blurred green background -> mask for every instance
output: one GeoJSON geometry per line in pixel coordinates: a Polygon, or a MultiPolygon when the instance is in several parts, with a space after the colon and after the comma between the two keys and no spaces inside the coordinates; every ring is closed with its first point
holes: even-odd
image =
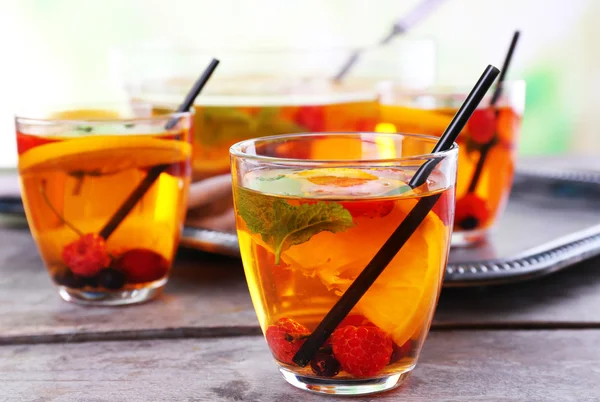
{"type": "MultiPolygon", "coordinates": [[[[14,165],[16,161],[13,133],[12,115],[22,107],[36,103],[68,103],[78,101],[104,101],[123,96],[111,52],[117,47],[149,42],[166,42],[195,47],[273,47],[356,46],[374,43],[388,31],[394,20],[412,8],[419,0],[253,0],[169,0],[1,0],[0,5],[0,50],[4,56],[0,78],[0,127],[4,132],[0,146],[2,166],[14,165]]],[[[596,132],[595,116],[600,90],[600,48],[594,38],[600,37],[600,0],[444,0],[433,14],[411,31],[407,37],[432,39],[436,47],[436,79],[439,84],[471,84],[488,62],[500,65],[514,29],[521,29],[522,36],[509,77],[527,80],[527,102],[519,153],[526,155],[554,154],[567,152],[587,154],[600,152],[596,132]]],[[[416,66],[420,60],[409,60],[416,66]]]]}

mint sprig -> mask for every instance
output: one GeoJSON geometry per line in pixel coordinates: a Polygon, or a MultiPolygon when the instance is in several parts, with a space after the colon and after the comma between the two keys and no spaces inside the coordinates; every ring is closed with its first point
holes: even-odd
{"type": "Polygon", "coordinates": [[[249,230],[254,234],[260,234],[264,242],[273,249],[276,264],[280,263],[281,253],[293,246],[307,242],[315,235],[324,231],[335,233],[346,231],[354,226],[350,212],[338,203],[321,201],[311,204],[292,205],[283,199],[254,192],[247,189],[238,187],[235,192],[236,208],[239,215],[244,221],[249,230]]]}

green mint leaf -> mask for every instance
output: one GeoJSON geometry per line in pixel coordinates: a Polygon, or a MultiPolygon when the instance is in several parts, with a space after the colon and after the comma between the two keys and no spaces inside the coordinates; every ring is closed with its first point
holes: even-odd
{"type": "Polygon", "coordinates": [[[275,256],[275,264],[279,264],[281,253],[293,246],[307,242],[313,236],[324,231],[335,233],[346,231],[354,226],[351,215],[343,206],[334,202],[318,202],[314,204],[303,204],[295,206],[279,198],[268,196],[242,188],[236,188],[236,209],[250,231],[255,234],[260,234],[263,241],[273,249],[275,256]]]}
{"type": "Polygon", "coordinates": [[[281,175],[281,174],[276,176],[270,177],[257,177],[256,180],[261,181],[269,181],[267,182],[279,180],[285,177],[285,175],[281,175]]]}

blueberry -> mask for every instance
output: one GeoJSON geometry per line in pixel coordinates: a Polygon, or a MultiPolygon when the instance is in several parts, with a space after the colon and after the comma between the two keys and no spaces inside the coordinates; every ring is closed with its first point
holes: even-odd
{"type": "Polygon", "coordinates": [[[125,274],[120,271],[113,268],[107,268],[99,272],[97,276],[98,285],[99,285],[107,289],[116,290],[121,289],[125,284],[125,274]]]}
{"type": "Polygon", "coordinates": [[[472,216],[470,216],[457,223],[459,224],[458,225],[458,226],[463,229],[468,230],[476,229],[478,227],[479,223],[478,219],[472,216]]]}
{"type": "Polygon", "coordinates": [[[333,377],[339,373],[340,369],[340,364],[335,358],[332,354],[322,350],[319,350],[311,361],[310,364],[312,369],[314,373],[320,376],[327,377],[333,377]]]}
{"type": "Polygon", "coordinates": [[[94,275],[96,276],[88,277],[83,277],[84,282],[86,286],[93,288],[99,287],[98,286],[98,275],[94,275]]]}
{"type": "Polygon", "coordinates": [[[57,284],[70,288],[77,289],[85,287],[85,278],[75,274],[69,269],[65,269],[65,270],[55,275],[54,279],[57,284]]]}

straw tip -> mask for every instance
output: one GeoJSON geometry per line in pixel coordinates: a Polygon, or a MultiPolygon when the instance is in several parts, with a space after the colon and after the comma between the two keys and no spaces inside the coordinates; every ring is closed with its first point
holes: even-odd
{"type": "Polygon", "coordinates": [[[485,73],[499,74],[500,70],[496,67],[493,65],[489,64],[486,69],[486,71],[485,73]]]}

